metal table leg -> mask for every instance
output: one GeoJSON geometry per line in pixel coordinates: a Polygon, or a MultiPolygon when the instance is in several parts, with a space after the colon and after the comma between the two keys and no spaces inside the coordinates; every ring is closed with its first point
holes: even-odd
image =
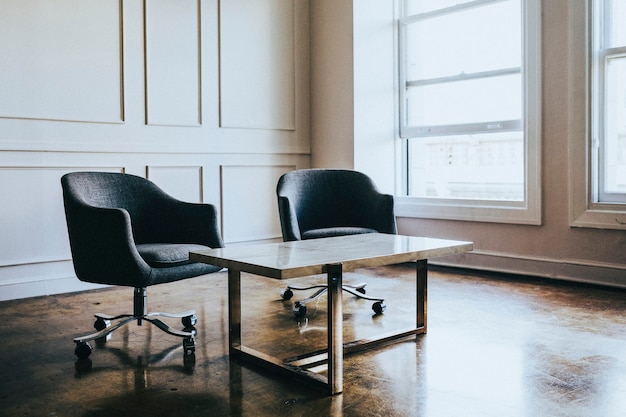
{"type": "Polygon", "coordinates": [[[242,344],[241,335],[241,271],[230,269],[228,271],[228,287],[229,323],[229,353],[233,354],[236,349],[240,348],[242,344]]]}
{"type": "Polygon", "coordinates": [[[420,333],[426,333],[427,315],[427,259],[416,261],[416,283],[417,287],[416,296],[417,297],[416,302],[417,309],[416,314],[416,328],[421,330],[420,333]]]}
{"type": "Polygon", "coordinates": [[[341,393],[343,389],[343,323],[342,300],[342,264],[326,265],[327,270],[328,290],[328,382],[331,395],[341,393]]]}

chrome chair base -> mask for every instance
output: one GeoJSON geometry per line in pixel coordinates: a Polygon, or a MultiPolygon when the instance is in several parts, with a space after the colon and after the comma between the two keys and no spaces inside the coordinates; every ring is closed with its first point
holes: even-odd
{"type": "MultiPolygon", "coordinates": [[[[318,290],[307,298],[302,300],[296,301],[293,306],[293,312],[296,317],[302,317],[306,316],[307,310],[306,304],[316,300],[328,292],[328,286],[324,284],[318,284],[320,285],[302,286],[290,285],[283,289],[280,294],[282,299],[286,301],[290,300],[293,296],[293,291],[302,291],[314,289],[318,290]]],[[[366,283],[362,283],[354,285],[343,284],[341,289],[359,298],[371,301],[375,301],[371,308],[377,315],[383,313],[386,308],[384,303],[384,299],[380,298],[372,297],[365,295],[366,291],[365,289],[366,283]]]]}
{"type": "Polygon", "coordinates": [[[145,321],[151,323],[163,331],[171,335],[183,338],[183,344],[184,356],[188,357],[195,354],[195,340],[197,317],[194,310],[189,310],[181,313],[147,312],[147,291],[144,286],[143,288],[135,288],[134,295],[134,313],[126,313],[113,316],[108,314],[98,313],[94,315],[95,319],[94,326],[97,332],[74,338],[73,340],[76,345],[75,354],[79,359],[85,359],[89,357],[92,351],[92,346],[87,342],[95,340],[98,343],[103,343],[110,339],[112,332],[132,322],[136,321],[139,326],[145,321]],[[180,318],[184,328],[182,331],[171,327],[156,317],[180,318]]]}

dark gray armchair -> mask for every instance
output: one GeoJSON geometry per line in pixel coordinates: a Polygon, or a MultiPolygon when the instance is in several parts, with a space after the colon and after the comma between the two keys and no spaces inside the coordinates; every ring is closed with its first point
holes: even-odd
{"type": "MultiPolygon", "coordinates": [[[[292,241],[364,233],[380,233],[397,234],[393,196],[379,192],[373,181],[366,175],[358,171],[337,169],[305,169],[288,172],[279,179],[277,186],[278,207],[283,239],[285,241],[292,241]]],[[[304,316],[306,312],[306,304],[326,292],[325,286],[318,285],[307,287],[289,286],[281,292],[283,299],[288,301],[293,295],[292,290],[304,290],[320,288],[313,296],[295,303],[293,312],[298,316],[304,316]]],[[[365,296],[365,284],[351,285],[344,284],[344,290],[358,297],[376,301],[372,307],[378,315],[385,310],[384,299],[365,296]]]]}
{"type": "Polygon", "coordinates": [[[100,172],[75,172],[64,175],[61,180],[67,225],[74,269],[78,278],[85,282],[134,287],[133,313],[122,314],[114,316],[98,313],[94,325],[97,332],[86,336],[75,338],[76,348],[75,352],[79,359],[86,359],[92,352],[88,340],[105,341],[111,332],[133,321],[141,325],[143,321],[150,322],[169,334],[182,337],[185,357],[193,356],[195,349],[194,341],[196,318],[194,310],[173,314],[147,311],[147,287],[158,284],[171,282],[215,272],[221,268],[189,261],[189,251],[220,247],[224,246],[218,229],[216,211],[214,205],[188,203],[177,200],[167,194],[149,180],[134,175],[100,172]],[[185,328],[181,331],[170,327],[155,316],[179,318],[185,328]]]}

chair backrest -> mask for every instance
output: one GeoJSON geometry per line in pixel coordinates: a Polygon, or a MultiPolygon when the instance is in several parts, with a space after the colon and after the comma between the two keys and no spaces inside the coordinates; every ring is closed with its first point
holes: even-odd
{"type": "Polygon", "coordinates": [[[277,193],[284,240],[293,240],[298,238],[298,232],[314,229],[338,227],[364,227],[371,228],[383,233],[396,233],[395,218],[393,211],[393,197],[379,192],[374,182],[366,175],[358,171],[335,169],[307,169],[288,172],[281,177],[277,186],[277,193]],[[299,231],[289,230],[289,225],[297,224],[299,231]],[[285,235],[291,233],[295,235],[288,239],[285,235]]]}
{"type": "Polygon", "coordinates": [[[158,241],[155,235],[160,229],[153,226],[159,222],[157,217],[162,215],[163,202],[173,199],[152,182],[142,177],[127,174],[106,172],[74,172],[63,176],[62,181],[65,204],[70,209],[70,213],[65,213],[71,216],[71,209],[78,204],[84,204],[92,207],[109,208],[120,208],[126,210],[132,219],[133,233],[135,241],[139,243],[143,242],[158,241]]]}

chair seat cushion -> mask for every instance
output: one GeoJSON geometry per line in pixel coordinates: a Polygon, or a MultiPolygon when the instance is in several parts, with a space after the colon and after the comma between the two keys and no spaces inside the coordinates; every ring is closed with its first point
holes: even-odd
{"type": "Polygon", "coordinates": [[[309,239],[330,237],[339,236],[359,234],[373,233],[377,233],[376,229],[357,227],[335,227],[331,228],[312,229],[301,233],[302,239],[309,239]]]}
{"type": "Polygon", "coordinates": [[[158,268],[163,268],[183,265],[192,263],[189,259],[189,251],[197,251],[211,249],[207,246],[196,244],[181,244],[159,243],[150,243],[148,244],[137,244],[136,246],[140,255],[151,267],[158,268]]]}

